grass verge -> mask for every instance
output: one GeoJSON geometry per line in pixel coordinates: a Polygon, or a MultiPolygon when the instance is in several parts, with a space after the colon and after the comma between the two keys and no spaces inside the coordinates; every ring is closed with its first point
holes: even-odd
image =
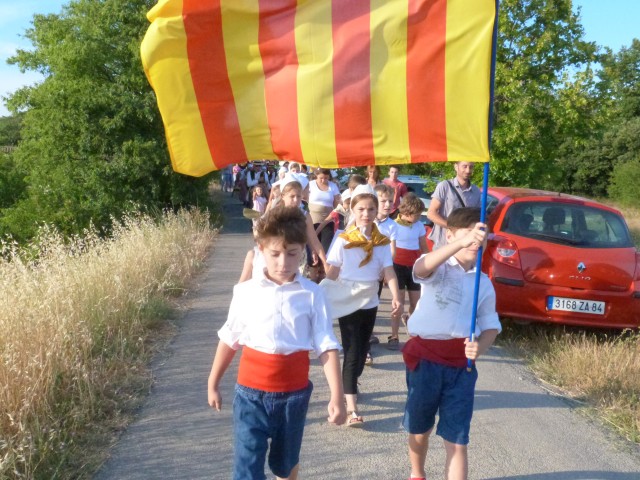
{"type": "Polygon", "coordinates": [[[565,395],[581,403],[580,410],[602,422],[630,441],[640,444],[640,332],[608,332],[588,331],[567,327],[532,324],[519,325],[506,320],[503,333],[499,338],[499,343],[525,360],[536,375],[542,380],[561,389],[565,395]]]}
{"type": "Polygon", "coordinates": [[[89,478],[101,460],[100,450],[140,401],[142,392],[147,391],[151,381],[146,364],[153,350],[151,339],[163,336],[172,309],[171,298],[184,292],[188,280],[200,268],[215,233],[205,212],[165,213],[159,222],[145,215],[124,218],[108,240],[92,232],[65,242],[55,231],[44,228],[36,242],[22,248],[10,243],[1,243],[0,274],[0,329],[3,333],[0,339],[0,478],[89,478]]]}

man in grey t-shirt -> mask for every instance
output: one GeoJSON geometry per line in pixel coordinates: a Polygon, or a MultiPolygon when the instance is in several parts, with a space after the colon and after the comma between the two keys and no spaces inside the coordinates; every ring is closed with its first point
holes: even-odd
{"type": "Polygon", "coordinates": [[[480,207],[481,203],[481,193],[479,188],[471,183],[471,179],[474,169],[474,163],[470,162],[454,162],[454,169],[457,175],[451,180],[445,180],[439,183],[431,197],[431,202],[426,216],[434,223],[433,229],[429,236],[434,243],[434,250],[447,243],[445,234],[447,227],[447,219],[449,215],[454,209],[462,207],[480,207]]]}

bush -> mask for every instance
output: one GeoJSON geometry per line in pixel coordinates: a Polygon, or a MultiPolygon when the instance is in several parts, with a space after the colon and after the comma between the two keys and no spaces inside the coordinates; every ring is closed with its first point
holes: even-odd
{"type": "Polygon", "coordinates": [[[631,160],[617,164],[614,168],[611,181],[609,188],[609,194],[612,199],[626,206],[637,205],[637,185],[640,184],[640,156],[631,160]]]}

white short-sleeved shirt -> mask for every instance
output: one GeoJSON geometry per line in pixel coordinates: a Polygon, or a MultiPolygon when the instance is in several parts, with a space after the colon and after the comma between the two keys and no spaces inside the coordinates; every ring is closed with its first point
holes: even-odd
{"type": "Polygon", "coordinates": [[[420,237],[426,237],[426,233],[424,225],[419,221],[407,226],[396,224],[396,247],[408,250],[420,250],[420,237]]]}
{"type": "Polygon", "coordinates": [[[324,191],[319,188],[315,180],[310,182],[309,183],[309,204],[318,204],[330,208],[334,208],[334,199],[336,195],[340,195],[339,189],[335,183],[331,182],[328,183],[328,190],[324,191]]]}
{"type": "MultiPolygon", "coordinates": [[[[421,285],[421,295],[415,310],[409,318],[407,327],[410,335],[428,339],[444,340],[448,339],[469,337],[475,281],[475,268],[465,271],[453,255],[426,279],[416,277],[414,270],[414,281],[421,285]]],[[[478,301],[475,336],[480,335],[484,330],[493,329],[501,330],[501,325],[495,309],[495,291],[487,275],[481,272],[478,301]]],[[[424,255],[415,262],[420,262],[424,255]]]]}
{"type": "Polygon", "coordinates": [[[252,265],[253,265],[252,272],[252,278],[259,278],[264,276],[264,270],[266,267],[266,263],[263,255],[261,250],[255,245],[253,249],[254,255],[252,265]]]}
{"type": "Polygon", "coordinates": [[[233,295],[229,309],[227,321],[218,332],[219,339],[234,350],[244,345],[264,353],[286,355],[300,351],[314,351],[318,356],[327,350],[342,349],[333,332],[332,320],[328,316],[324,293],[321,287],[298,274],[292,282],[281,285],[269,280],[264,274],[234,286],[233,295]]]}
{"type": "Polygon", "coordinates": [[[392,241],[396,240],[396,236],[398,227],[398,224],[394,220],[387,216],[384,220],[380,221],[376,218],[375,222],[380,232],[381,233],[386,236],[392,241]]]}
{"type": "MultiPolygon", "coordinates": [[[[344,247],[348,242],[344,239],[336,235],[327,255],[327,264],[341,268],[339,278],[349,281],[368,282],[379,281],[384,268],[393,266],[393,262],[389,245],[383,245],[374,247],[371,259],[367,264],[361,267],[359,265],[366,256],[366,252],[361,248],[357,248],[345,249],[344,247]]],[[[379,300],[376,294],[363,308],[373,308],[379,304],[379,300]]]]}

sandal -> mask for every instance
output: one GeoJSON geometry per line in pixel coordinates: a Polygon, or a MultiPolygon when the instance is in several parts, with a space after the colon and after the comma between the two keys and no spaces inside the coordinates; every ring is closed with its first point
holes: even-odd
{"type": "Polygon", "coordinates": [[[399,350],[400,346],[399,345],[399,341],[398,337],[390,336],[388,338],[387,345],[387,349],[392,350],[399,350]]]}
{"type": "Polygon", "coordinates": [[[372,355],[368,352],[367,352],[364,364],[366,366],[372,366],[373,364],[373,359],[372,355]]]}
{"type": "Polygon", "coordinates": [[[362,416],[360,416],[354,411],[349,414],[349,418],[347,419],[346,426],[349,427],[356,428],[360,428],[362,427],[364,422],[362,416]]]}

